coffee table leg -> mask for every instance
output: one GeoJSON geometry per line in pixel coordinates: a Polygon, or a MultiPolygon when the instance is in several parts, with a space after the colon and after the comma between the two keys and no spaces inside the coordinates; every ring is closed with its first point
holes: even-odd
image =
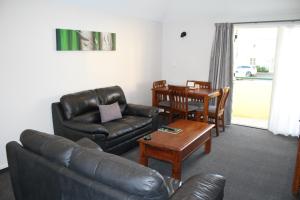
{"type": "Polygon", "coordinates": [[[211,149],[211,131],[209,131],[210,136],[208,140],[206,141],[205,146],[205,152],[206,154],[210,153],[211,149]]]}
{"type": "Polygon", "coordinates": [[[182,165],[181,167],[182,162],[181,157],[180,155],[176,155],[174,160],[173,161],[172,166],[173,164],[172,169],[172,177],[176,179],[181,180],[181,171],[182,165]]]}
{"type": "Polygon", "coordinates": [[[140,143],[140,159],[139,163],[145,166],[148,166],[148,158],[145,154],[145,148],[146,148],[144,144],[142,143],[140,143]]]}

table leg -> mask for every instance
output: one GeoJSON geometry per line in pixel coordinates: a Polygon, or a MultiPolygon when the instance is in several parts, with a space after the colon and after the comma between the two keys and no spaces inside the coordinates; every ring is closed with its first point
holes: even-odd
{"type": "Polygon", "coordinates": [[[204,98],[204,111],[203,115],[204,119],[203,118],[204,122],[206,122],[207,124],[208,120],[208,116],[209,102],[209,98],[210,97],[206,96],[204,98]]]}
{"type": "Polygon", "coordinates": [[[139,163],[145,166],[148,166],[148,158],[145,154],[145,147],[146,149],[145,144],[141,143],[140,144],[140,159],[139,163]]]}
{"type": "Polygon", "coordinates": [[[205,152],[206,154],[210,153],[211,149],[211,138],[212,140],[211,135],[211,129],[209,132],[209,136],[210,135],[208,140],[206,141],[205,146],[205,152]]]}
{"type": "Polygon", "coordinates": [[[181,174],[182,162],[181,157],[180,155],[176,155],[174,160],[172,164],[173,165],[172,168],[172,177],[176,179],[181,180],[181,174]]]}
{"type": "Polygon", "coordinates": [[[157,97],[156,90],[154,89],[152,89],[152,106],[157,106],[158,102],[157,104],[157,97]]]}

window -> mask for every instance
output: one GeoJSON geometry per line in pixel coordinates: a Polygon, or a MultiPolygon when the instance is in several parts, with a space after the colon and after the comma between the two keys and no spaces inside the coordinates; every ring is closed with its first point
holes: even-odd
{"type": "Polygon", "coordinates": [[[256,58],[250,58],[250,65],[256,65],[256,58]]]}

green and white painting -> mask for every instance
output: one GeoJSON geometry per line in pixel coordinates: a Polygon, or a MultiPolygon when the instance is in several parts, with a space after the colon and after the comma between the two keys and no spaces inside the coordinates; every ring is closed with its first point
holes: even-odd
{"type": "Polygon", "coordinates": [[[101,32],[87,31],[76,30],[64,29],[56,29],[56,47],[58,51],[108,51],[112,51],[116,50],[116,33],[101,32]]]}

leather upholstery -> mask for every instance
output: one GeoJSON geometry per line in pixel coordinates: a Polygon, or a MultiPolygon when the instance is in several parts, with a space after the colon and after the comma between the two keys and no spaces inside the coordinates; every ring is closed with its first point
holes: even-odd
{"type": "Polygon", "coordinates": [[[124,114],[127,115],[131,115],[147,117],[151,118],[152,117],[156,115],[157,111],[157,109],[153,107],[151,108],[149,108],[149,106],[138,105],[134,104],[127,104],[126,109],[124,114]]]}
{"type": "Polygon", "coordinates": [[[118,86],[113,86],[111,87],[101,88],[95,89],[95,92],[98,97],[99,101],[99,104],[105,104],[103,105],[111,104],[117,102],[118,102],[121,110],[122,115],[127,105],[127,104],[125,96],[123,90],[118,86]]]}
{"type": "Polygon", "coordinates": [[[207,200],[209,199],[222,200],[224,195],[225,179],[225,178],[219,175],[213,174],[199,174],[201,175],[196,175],[188,179],[182,186],[171,198],[171,200],[207,200]]]}
{"type": "Polygon", "coordinates": [[[61,97],[60,102],[52,103],[52,110],[54,133],[61,136],[68,138],[75,141],[84,137],[86,137],[97,143],[104,151],[119,154],[131,148],[137,144],[135,140],[157,129],[158,127],[158,112],[157,108],[146,106],[131,104],[128,105],[123,91],[119,86],[113,86],[111,87],[101,88],[74,93],[65,95],[61,97]],[[109,104],[118,102],[123,118],[104,123],[101,123],[101,119],[98,105],[109,104]]]}
{"type": "Polygon", "coordinates": [[[40,155],[49,159],[49,160],[65,166],[69,166],[69,164],[72,152],[73,152],[74,148],[79,147],[79,145],[69,140],[62,137],[57,137],[53,135],[50,135],[42,133],[37,131],[31,130],[26,130],[20,135],[20,140],[24,147],[40,155]]]}
{"type": "Polygon", "coordinates": [[[79,122],[71,120],[63,122],[63,125],[68,128],[81,131],[88,134],[101,134],[108,135],[109,133],[107,129],[102,125],[97,123],[89,123],[79,122]]]}
{"type": "Polygon", "coordinates": [[[150,118],[136,116],[132,116],[126,115],[121,119],[120,119],[104,123],[102,125],[108,130],[109,134],[107,138],[108,140],[112,139],[121,135],[123,135],[131,131],[138,129],[151,123],[152,119],[150,118]]]}
{"type": "Polygon", "coordinates": [[[90,149],[101,151],[103,151],[100,146],[99,146],[94,142],[91,140],[87,138],[83,138],[79,140],[76,142],[76,143],[80,145],[82,147],[84,147],[90,149]]]}
{"type": "Polygon", "coordinates": [[[87,123],[97,123],[101,121],[100,116],[99,110],[95,110],[97,111],[93,111],[79,115],[76,116],[71,120],[75,121],[87,123]]]}
{"type": "Polygon", "coordinates": [[[95,91],[91,90],[86,90],[88,91],[84,91],[76,93],[65,95],[61,97],[60,101],[65,114],[66,119],[70,119],[74,117],[75,116],[85,113],[89,111],[97,110],[98,108],[98,99],[96,95],[95,91]]]}
{"type": "Polygon", "coordinates": [[[99,153],[92,153],[87,149],[78,149],[73,152],[72,159],[70,165],[70,169],[75,171],[94,180],[104,183],[110,186],[119,190],[127,192],[137,196],[144,196],[145,199],[154,199],[158,197],[167,197],[168,195],[167,189],[163,177],[159,173],[155,171],[123,158],[115,155],[103,152],[99,153]]]}
{"type": "Polygon", "coordinates": [[[219,175],[198,175],[191,178],[181,186],[181,182],[170,178],[164,178],[156,171],[121,157],[98,150],[94,143],[84,138],[81,142],[75,143],[70,140],[61,137],[32,130],[26,130],[21,135],[20,139],[23,146],[15,142],[10,142],[6,145],[9,168],[14,192],[16,200],[81,200],[85,199],[94,200],[102,199],[107,200],[152,200],[179,199],[220,200],[223,198],[223,194],[225,179],[219,175]]]}

